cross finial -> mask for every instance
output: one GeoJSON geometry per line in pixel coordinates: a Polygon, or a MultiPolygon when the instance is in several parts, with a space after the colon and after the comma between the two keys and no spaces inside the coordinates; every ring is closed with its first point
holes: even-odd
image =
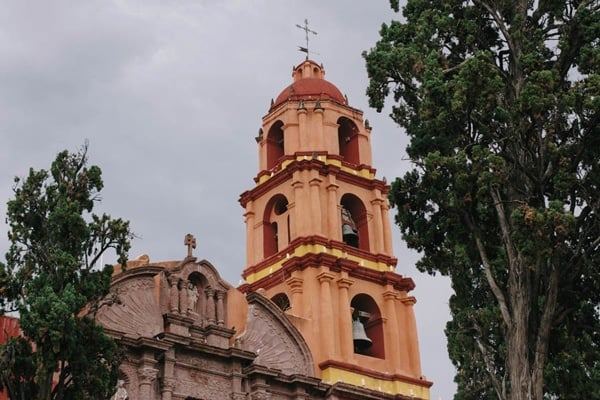
{"type": "Polygon", "coordinates": [[[317,36],[317,32],[309,29],[308,26],[308,21],[306,18],[304,21],[304,26],[297,24],[295,26],[305,31],[306,47],[299,46],[299,51],[305,52],[307,54],[306,57],[307,61],[309,58],[309,35],[307,34],[311,33],[317,36]]]}
{"type": "Polygon", "coordinates": [[[187,252],[187,256],[190,257],[192,256],[192,249],[196,249],[196,239],[193,235],[188,233],[185,237],[184,241],[184,245],[186,245],[188,249],[187,252]]]}

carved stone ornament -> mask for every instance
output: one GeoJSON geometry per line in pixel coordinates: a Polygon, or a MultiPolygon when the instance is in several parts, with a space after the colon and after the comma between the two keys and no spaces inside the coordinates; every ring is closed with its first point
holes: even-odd
{"type": "Polygon", "coordinates": [[[268,400],[272,397],[271,396],[269,393],[265,392],[256,392],[251,394],[251,399],[254,400],[268,400]]]}
{"type": "Polygon", "coordinates": [[[131,337],[152,337],[162,331],[163,327],[163,323],[160,308],[154,293],[155,282],[152,276],[147,275],[143,276],[133,276],[123,280],[114,285],[111,289],[112,292],[116,292],[120,300],[120,304],[115,304],[109,307],[104,307],[98,312],[97,319],[100,324],[107,328],[122,332],[131,337]]]}
{"type": "Polygon", "coordinates": [[[158,370],[153,368],[148,367],[144,367],[139,369],[138,372],[139,377],[142,384],[149,384],[153,382],[157,377],[158,373],[158,370]]]}
{"type": "Polygon", "coordinates": [[[240,336],[241,348],[256,353],[255,364],[281,370],[285,374],[302,374],[313,377],[314,372],[313,363],[309,348],[298,331],[272,302],[256,293],[250,293],[247,298],[249,302],[247,330],[240,336]]]}

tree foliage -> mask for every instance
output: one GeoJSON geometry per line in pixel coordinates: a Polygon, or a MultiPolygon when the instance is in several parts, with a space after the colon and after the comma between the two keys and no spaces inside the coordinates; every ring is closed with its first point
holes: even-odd
{"type": "MultiPolygon", "coordinates": [[[[393,183],[389,199],[398,209],[396,219],[409,246],[423,253],[417,267],[424,271],[449,275],[455,292],[450,301],[452,317],[446,328],[450,356],[456,367],[457,399],[575,399],[600,397],[600,259],[598,253],[600,242],[600,127],[600,4],[598,0],[501,0],[408,0],[403,9],[403,20],[383,25],[376,46],[364,54],[370,79],[368,90],[370,105],[381,111],[388,96],[394,97],[391,118],[405,128],[411,142],[406,150],[415,168],[393,183]]],[[[399,11],[399,1],[391,1],[393,9],[399,11]]]]}
{"type": "Polygon", "coordinates": [[[100,167],[87,165],[87,146],[76,153],[62,152],[58,154],[49,171],[31,169],[26,179],[15,178],[14,198],[8,202],[7,218],[10,246],[5,263],[0,263],[0,314],[7,311],[18,311],[23,337],[11,339],[0,348],[0,381],[11,399],[108,399],[116,386],[119,359],[116,344],[93,320],[93,311],[106,302],[113,270],[111,265],[99,265],[104,254],[111,249],[116,252],[120,263],[125,264],[132,235],[127,221],[91,213],[103,185],[100,167]]]}

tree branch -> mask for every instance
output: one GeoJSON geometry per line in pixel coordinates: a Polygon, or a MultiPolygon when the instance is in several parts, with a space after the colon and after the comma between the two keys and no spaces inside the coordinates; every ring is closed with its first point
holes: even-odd
{"type": "Polygon", "coordinates": [[[511,36],[507,28],[504,24],[500,17],[496,12],[487,2],[479,0],[473,0],[473,4],[478,4],[484,8],[491,16],[496,23],[497,27],[502,33],[511,52],[511,54],[515,54],[515,46],[511,36]]]}
{"type": "Polygon", "coordinates": [[[479,233],[477,230],[473,230],[476,244],[482,263],[487,282],[489,284],[493,294],[498,302],[504,322],[509,329],[512,327],[512,319],[508,309],[505,297],[503,293],[497,284],[491,270],[491,264],[479,233]]]}
{"type": "Polygon", "coordinates": [[[473,325],[478,333],[475,337],[476,342],[479,350],[482,355],[489,376],[492,382],[493,387],[497,394],[499,399],[505,399],[505,394],[503,390],[503,385],[499,381],[494,371],[495,371],[494,365],[492,361],[489,356],[488,352],[485,346],[482,342],[480,338],[482,335],[481,329],[476,321],[472,320],[473,325]]]}

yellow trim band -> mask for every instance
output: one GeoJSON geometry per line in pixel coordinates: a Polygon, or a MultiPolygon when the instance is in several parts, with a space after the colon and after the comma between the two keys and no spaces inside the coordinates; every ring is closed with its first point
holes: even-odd
{"type": "Polygon", "coordinates": [[[376,378],[358,373],[348,371],[333,367],[329,367],[322,371],[322,380],[327,383],[342,382],[391,394],[401,394],[405,396],[410,396],[415,398],[429,400],[430,396],[429,388],[412,383],[395,380],[390,381],[376,378]]]}
{"type": "MultiPolygon", "coordinates": [[[[359,170],[347,167],[342,165],[342,162],[338,159],[331,159],[325,156],[319,155],[321,156],[317,156],[318,160],[323,162],[328,165],[334,165],[340,168],[341,170],[354,175],[369,179],[374,179],[375,175],[367,168],[363,168],[359,170]]],[[[260,177],[258,181],[257,186],[264,183],[277,173],[273,173],[269,175],[264,175],[260,177]]],[[[293,160],[284,160],[281,165],[281,170],[285,169],[293,160]]],[[[300,161],[308,159],[308,156],[297,156],[295,161],[300,161]]]]}
{"type": "Polygon", "coordinates": [[[394,267],[382,262],[377,262],[369,260],[343,252],[339,249],[335,249],[319,244],[307,244],[296,247],[292,253],[288,253],[283,256],[269,265],[266,265],[258,271],[252,273],[246,277],[246,281],[251,284],[281,269],[284,262],[288,259],[294,257],[300,257],[307,254],[316,254],[325,253],[330,254],[339,258],[345,258],[356,262],[363,267],[382,272],[387,271],[393,271],[394,267]]]}

